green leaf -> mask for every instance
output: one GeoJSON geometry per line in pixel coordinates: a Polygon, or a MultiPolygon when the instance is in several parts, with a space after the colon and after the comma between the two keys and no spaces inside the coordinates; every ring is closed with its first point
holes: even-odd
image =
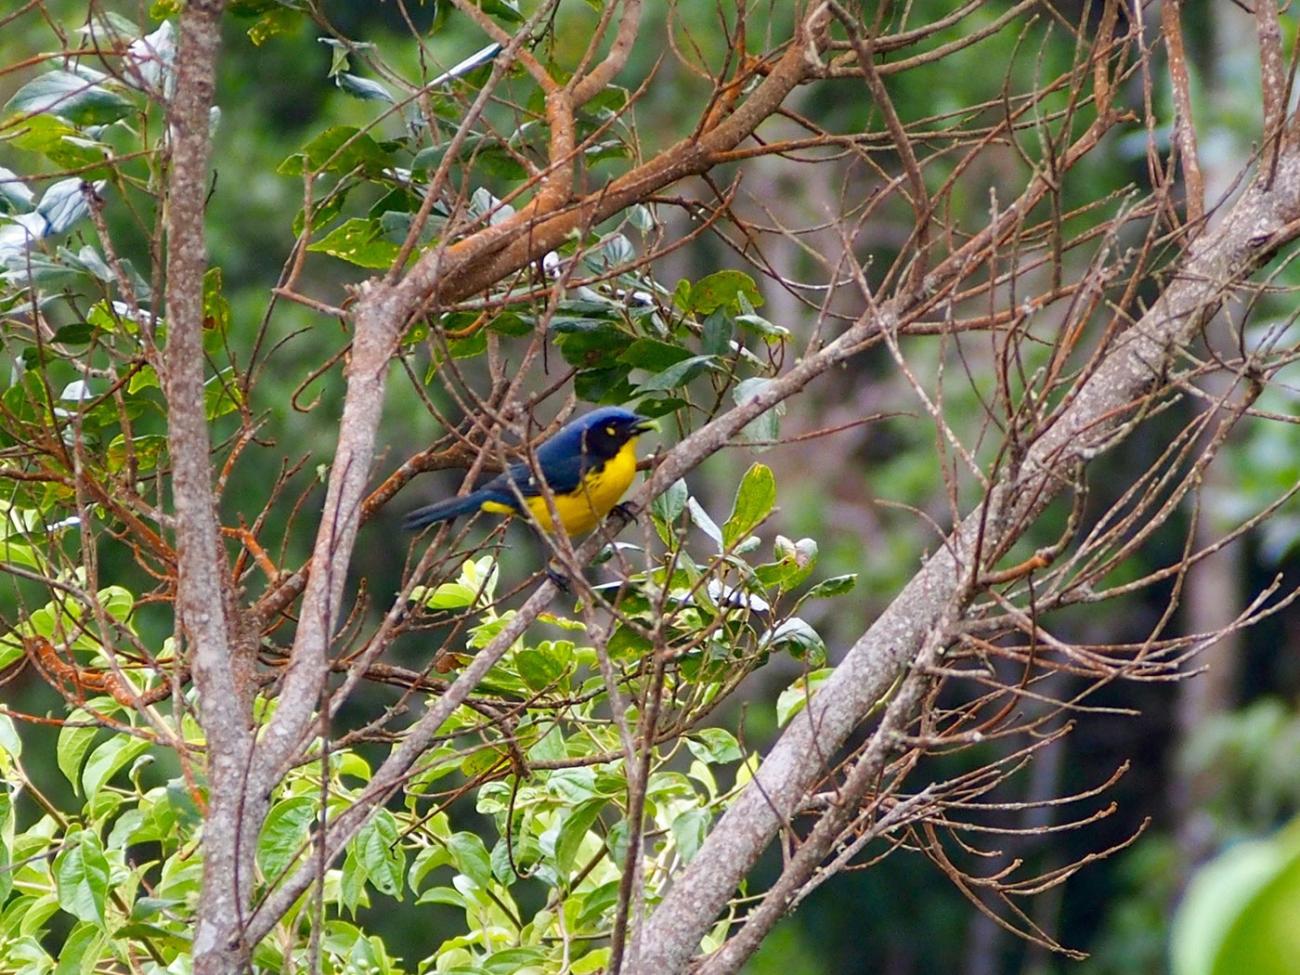
{"type": "MultiPolygon", "coordinates": [[[[156,468],[167,447],[167,438],[161,434],[137,435],[132,441],[132,449],[139,472],[149,472],[156,468]]],[[[109,444],[106,454],[110,470],[115,473],[120,472],[126,464],[127,453],[125,435],[118,435],[109,444]]]]}
{"type": "Polygon", "coordinates": [[[83,793],[88,796],[93,796],[111,779],[113,775],[149,748],[149,742],[139,739],[122,736],[117,736],[104,741],[92,751],[86,763],[81,777],[83,793]]]}
{"type": "Polygon", "coordinates": [[[635,629],[629,626],[619,624],[607,642],[605,651],[615,660],[635,659],[645,657],[653,650],[653,643],[635,629]]]}
{"type": "Polygon", "coordinates": [[[383,893],[401,899],[405,866],[405,850],[398,844],[399,832],[396,819],[388,810],[381,808],[376,815],[360,832],[355,841],[358,857],[365,869],[372,884],[383,893]]]}
{"type": "Polygon", "coordinates": [[[64,847],[55,859],[54,871],[58,892],[58,902],[61,909],[83,921],[103,923],[105,903],[110,875],[109,865],[97,834],[90,830],[82,830],[71,835],[64,847]]]}
{"type": "Polygon", "coordinates": [[[22,750],[22,743],[12,719],[8,714],[0,713],[0,747],[16,760],[21,758],[22,750]]]}
{"type": "Polygon", "coordinates": [[[435,887],[426,891],[417,899],[416,904],[424,904],[428,903],[449,905],[465,910],[468,906],[468,902],[463,894],[451,887],[435,887]]]}
{"type": "Polygon", "coordinates": [[[234,367],[228,367],[206,381],[204,389],[205,409],[205,418],[210,421],[235,411],[242,401],[242,393],[236,382],[234,367]]]}
{"type": "Polygon", "coordinates": [[[489,15],[494,16],[513,24],[520,24],[524,22],[524,17],[514,5],[504,0],[475,0],[477,6],[489,15]]]}
{"type": "Polygon", "coordinates": [[[108,936],[101,924],[82,921],[75,925],[60,948],[58,964],[52,975],[90,975],[97,970],[108,936]]]}
{"type": "Polygon", "coordinates": [[[761,307],[764,299],[757,285],[749,275],[735,270],[722,270],[709,275],[694,283],[689,292],[689,310],[699,314],[708,315],[725,306],[739,312],[749,311],[741,305],[742,296],[751,307],[761,307]]]}
{"type": "Polygon", "coordinates": [[[622,403],[634,394],[634,389],[628,381],[630,366],[617,366],[609,368],[586,369],[577,373],[574,378],[574,392],[581,399],[588,402],[622,403]]]}
{"type": "Polygon", "coordinates": [[[223,273],[221,267],[215,266],[208,269],[203,276],[203,327],[205,331],[211,331],[222,337],[229,331],[231,315],[230,306],[223,293],[223,273]]]}
{"type": "Polygon", "coordinates": [[[134,394],[149,388],[162,388],[154,367],[146,365],[141,367],[132,377],[128,384],[128,393],[134,394]]]}
{"type": "Polygon", "coordinates": [[[4,167],[0,167],[0,213],[21,213],[30,211],[33,207],[35,198],[33,193],[16,173],[4,167]]]}
{"type": "MultiPolygon", "coordinates": [[[[332,78],[349,67],[349,45],[340,39],[328,37],[318,37],[317,41],[331,48],[331,65],[326,75],[332,78]]],[[[269,6],[276,0],[251,0],[251,2],[258,2],[265,6],[269,6]]],[[[372,48],[373,44],[359,44],[357,48],[372,48]]],[[[236,4],[250,2],[250,0],[235,0],[236,4]]]]}
{"type": "Polygon", "coordinates": [[[808,701],[833,672],[833,668],[824,668],[810,672],[796,681],[778,695],[776,710],[778,726],[783,727],[806,706],[808,701]]]}
{"type": "Polygon", "coordinates": [[[45,564],[34,547],[7,539],[0,542],[0,562],[10,564],[23,566],[41,572],[45,570],[45,564]]]}
{"type": "Polygon", "coordinates": [[[540,649],[524,648],[515,653],[515,664],[520,676],[531,690],[540,691],[550,686],[563,676],[567,667],[567,661],[560,654],[544,652],[540,649]]]}
{"type": "Polygon", "coordinates": [[[610,961],[612,949],[608,947],[601,947],[592,950],[574,961],[569,969],[571,975],[594,975],[605,970],[610,961]]]}
{"type": "Polygon", "coordinates": [[[789,338],[790,334],[788,329],[774,324],[758,315],[750,314],[741,314],[736,317],[736,322],[746,329],[759,335],[770,342],[779,342],[789,338]]]}
{"type": "Polygon", "coordinates": [[[775,479],[770,468],[762,464],[754,463],[745,474],[738,489],[732,512],[722,529],[724,548],[730,548],[749,535],[772,512],[776,499],[775,479]]]}
{"type": "Polygon", "coordinates": [[[805,597],[807,599],[826,598],[844,594],[849,592],[855,587],[858,577],[856,572],[829,578],[818,583],[809,590],[805,597]]]}
{"type": "MultiPolygon", "coordinates": [[[[780,419],[785,413],[785,402],[779,402],[742,427],[740,435],[742,439],[755,445],[754,449],[760,451],[768,449],[779,436],[780,419]]],[[[738,405],[742,405],[762,392],[773,381],[767,378],[756,377],[746,379],[739,383],[733,391],[733,400],[738,405]]]]}
{"type": "Polygon", "coordinates": [[[134,596],[131,591],[122,586],[114,585],[105,587],[96,593],[97,600],[109,616],[120,622],[126,622],[134,607],[134,596]]]}
{"type": "Polygon", "coordinates": [[[633,367],[658,372],[692,357],[690,353],[679,346],[654,339],[643,338],[633,341],[618,357],[618,361],[633,367]]]}
{"type": "Polygon", "coordinates": [[[760,640],[760,645],[764,650],[771,651],[784,650],[797,659],[807,659],[810,664],[817,666],[824,664],[826,657],[825,643],[813,627],[801,618],[791,617],[765,633],[760,640]]]}
{"type": "Polygon", "coordinates": [[[294,9],[277,7],[265,12],[247,31],[247,35],[254,46],[260,46],[273,37],[278,35],[292,32],[303,20],[303,14],[294,9]]]}
{"type": "Polygon", "coordinates": [[[685,510],[689,494],[687,486],[684,480],[678,479],[652,501],[650,508],[652,516],[667,524],[675,522],[685,510]]]}
{"type": "Polygon", "coordinates": [[[371,767],[364,757],[352,751],[331,752],[331,765],[336,775],[340,777],[351,777],[363,782],[369,782],[372,775],[371,767]]]}
{"type": "Polygon", "coordinates": [[[339,884],[339,900],[341,905],[354,916],[357,910],[366,900],[366,887],[367,873],[359,859],[354,845],[350,845],[342,866],[339,884]]]}
{"type": "MultiPolygon", "coordinates": [[[[8,902],[13,889],[13,873],[12,858],[8,844],[0,838],[0,903],[8,902]]],[[[9,800],[7,795],[0,800],[0,805],[7,804],[9,800]]]]}
{"type": "Polygon", "coordinates": [[[720,551],[725,548],[722,531],[694,497],[688,497],[687,502],[687,508],[695,525],[705,532],[718,546],[720,551]]]}
{"type": "Polygon", "coordinates": [[[416,855],[408,872],[407,882],[412,892],[418,894],[425,877],[433,870],[440,866],[450,863],[450,854],[444,846],[435,844],[425,847],[416,855]]]}
{"type": "Polygon", "coordinates": [[[305,796],[295,796],[275,804],[266,818],[258,844],[256,855],[257,862],[264,876],[270,881],[280,876],[305,849],[310,826],[317,817],[315,798],[305,796]]]}
{"type": "Polygon", "coordinates": [[[60,729],[56,746],[56,759],[58,767],[73,786],[75,791],[79,786],[81,768],[87,753],[100,730],[98,727],[75,727],[78,722],[89,720],[89,716],[84,712],[78,711],[69,716],[69,722],[60,729]]]}
{"type": "Polygon", "coordinates": [[[323,238],[309,245],[307,249],[314,252],[321,252],[359,266],[374,269],[387,269],[398,254],[400,246],[384,238],[378,221],[360,218],[350,218],[323,238]]]}
{"type": "Polygon", "coordinates": [[[297,153],[289,157],[278,167],[277,172],[283,175],[301,175],[305,172],[320,173],[346,173],[359,168],[368,175],[377,175],[391,162],[390,157],[370,135],[353,126],[340,125],[329,128],[312,139],[297,153]]]}
{"type": "Polygon", "coordinates": [[[492,975],[515,975],[527,967],[538,965],[546,960],[547,954],[541,947],[525,946],[508,948],[493,953],[483,960],[481,968],[492,975]]]}
{"type": "Polygon", "coordinates": [[[1300,821],[1295,821],[1273,839],[1238,844],[1197,872],[1174,919],[1171,934],[1171,961],[1174,975],[1290,975],[1300,948],[1300,929],[1295,922],[1300,913],[1300,821]]]}
{"type": "Polygon", "coordinates": [[[779,534],[774,542],[774,552],[778,561],[759,566],[755,570],[755,574],[764,585],[788,591],[800,585],[812,572],[818,558],[818,547],[815,540],[808,537],[795,542],[779,534]]]}
{"type": "Polygon", "coordinates": [[[555,860],[560,877],[567,877],[573,869],[575,859],[585,838],[589,835],[593,825],[608,802],[605,798],[597,798],[581,803],[565,817],[560,827],[555,846],[555,860]]]}
{"type": "Polygon", "coordinates": [[[596,887],[587,893],[578,920],[578,928],[583,929],[599,926],[607,913],[612,912],[619,898],[619,880],[611,880],[596,887]]]}
{"type": "Polygon", "coordinates": [[[39,76],[21,87],[5,105],[5,111],[32,115],[51,114],[64,118],[79,126],[107,124],[118,120],[132,111],[133,106],[130,101],[100,85],[67,71],[55,70],[39,76]]]}
{"type": "MultiPolygon", "coordinates": [[[[79,136],[76,129],[63,120],[50,115],[41,115],[25,120],[8,142],[14,147],[41,154],[62,168],[77,169],[92,165],[103,160],[108,150],[107,146],[79,136]]],[[[98,177],[93,173],[85,173],[87,177],[98,177]]]]}
{"type": "Polygon", "coordinates": [[[90,322],[74,322],[62,327],[52,336],[51,341],[56,344],[73,346],[74,345],[87,345],[97,330],[90,322]]]}
{"type": "Polygon", "coordinates": [[[466,608],[474,604],[478,592],[461,582],[449,582],[438,585],[431,593],[426,587],[417,587],[411,591],[412,602],[423,603],[428,609],[445,610],[466,608]]]}
{"type": "Polygon", "coordinates": [[[670,390],[684,386],[706,370],[719,368],[714,356],[700,355],[685,359],[655,374],[637,385],[638,393],[670,390]]]}
{"type": "Polygon", "coordinates": [[[731,342],[734,331],[734,320],[726,308],[720,308],[707,315],[703,323],[701,342],[702,351],[707,354],[718,356],[727,356],[731,351],[731,342]]]}
{"type": "Polygon", "coordinates": [[[679,856],[684,863],[690,862],[699,850],[708,834],[712,818],[708,809],[695,808],[675,817],[671,825],[671,831],[674,838],[679,856]]]}
{"type": "Polygon", "coordinates": [[[704,728],[694,732],[686,740],[687,747],[700,761],[712,764],[719,764],[737,761],[743,756],[739,745],[732,733],[720,728],[704,728]]]}
{"type": "Polygon", "coordinates": [[[618,324],[605,319],[595,318],[577,318],[569,316],[556,316],[550,327],[555,336],[555,340],[566,362],[577,367],[593,367],[606,368],[633,342],[618,324]]]}
{"type": "Polygon", "coordinates": [[[486,889],[491,883],[492,875],[489,855],[481,838],[475,834],[467,832],[458,832],[449,837],[446,842],[453,863],[457,870],[480,887],[486,889]]]}

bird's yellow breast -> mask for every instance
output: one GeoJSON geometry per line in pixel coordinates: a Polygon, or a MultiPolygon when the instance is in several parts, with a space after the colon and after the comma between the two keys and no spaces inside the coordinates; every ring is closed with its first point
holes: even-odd
{"type": "MultiPolygon", "coordinates": [[[[615,456],[600,467],[588,472],[577,489],[569,493],[554,493],[553,498],[555,510],[566,533],[572,535],[591,531],[608,512],[617,504],[629,487],[635,475],[637,461],[634,438],[623,445],[615,456]]],[[[546,501],[542,496],[526,498],[529,511],[544,531],[550,532],[555,529],[546,501]]],[[[490,503],[482,505],[484,510],[494,511],[497,506],[488,507],[490,503]]]]}

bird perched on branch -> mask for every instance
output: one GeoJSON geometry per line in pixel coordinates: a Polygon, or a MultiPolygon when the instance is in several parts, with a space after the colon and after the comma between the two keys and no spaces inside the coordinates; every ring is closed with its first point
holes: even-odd
{"type": "Polygon", "coordinates": [[[415,510],[404,516],[404,528],[414,530],[461,515],[480,511],[508,515],[520,514],[525,508],[544,531],[551,532],[555,526],[543,491],[548,491],[562,527],[569,536],[590,531],[615,507],[632,482],[637,464],[635,442],[640,435],[658,428],[655,422],[623,408],[599,408],[570,422],[535,450],[536,467],[525,462],[517,463],[470,494],[449,499],[415,510]]]}

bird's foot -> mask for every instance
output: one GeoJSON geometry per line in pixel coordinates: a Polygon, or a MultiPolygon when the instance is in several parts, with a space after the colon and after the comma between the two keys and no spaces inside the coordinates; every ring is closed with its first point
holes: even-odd
{"type": "Polygon", "coordinates": [[[638,522],[638,513],[636,509],[629,504],[623,503],[618,503],[612,510],[616,512],[624,518],[627,522],[634,523],[638,522]]]}
{"type": "Polygon", "coordinates": [[[564,593],[569,593],[571,590],[571,582],[567,574],[555,562],[551,562],[546,565],[545,571],[547,578],[555,585],[557,589],[564,593]]]}

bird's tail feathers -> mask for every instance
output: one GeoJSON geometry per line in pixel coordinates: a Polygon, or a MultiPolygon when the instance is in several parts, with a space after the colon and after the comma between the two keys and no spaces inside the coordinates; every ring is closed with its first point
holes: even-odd
{"type": "Polygon", "coordinates": [[[406,514],[403,520],[403,528],[411,532],[435,523],[450,520],[461,515],[478,511],[484,501],[492,499],[488,491],[476,491],[464,496],[452,498],[416,509],[406,514]]]}

